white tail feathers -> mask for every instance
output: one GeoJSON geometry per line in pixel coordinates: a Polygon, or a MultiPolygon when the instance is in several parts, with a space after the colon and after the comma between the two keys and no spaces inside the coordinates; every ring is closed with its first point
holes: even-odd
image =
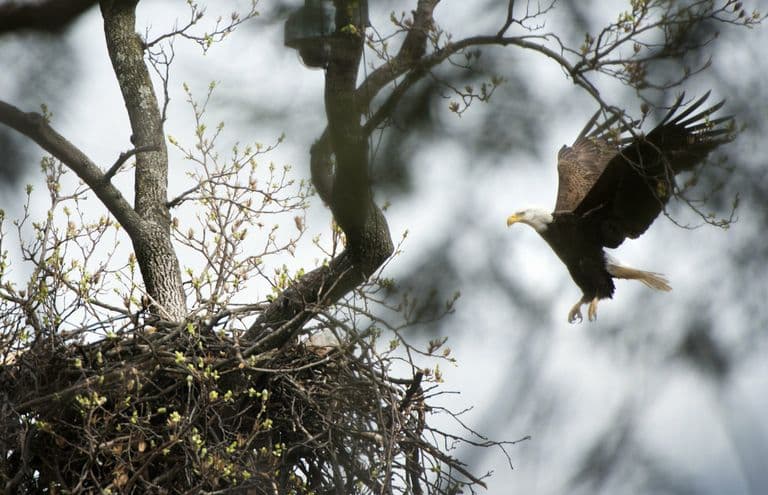
{"type": "Polygon", "coordinates": [[[614,263],[608,262],[606,265],[607,271],[614,277],[624,279],[638,280],[651,289],[662,291],[671,291],[671,287],[665,276],[661,274],[632,268],[614,263]]]}

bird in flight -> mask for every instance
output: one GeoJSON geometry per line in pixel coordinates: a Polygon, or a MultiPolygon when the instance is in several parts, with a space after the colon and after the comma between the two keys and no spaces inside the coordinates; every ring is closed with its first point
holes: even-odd
{"type": "Polygon", "coordinates": [[[660,123],[646,135],[633,135],[628,132],[632,124],[616,124],[620,116],[615,115],[596,126],[601,110],[592,116],[571,147],[563,146],[558,155],[558,192],[554,213],[538,207],[521,210],[506,218],[508,227],[519,222],[533,227],[549,245],[566,266],[572,278],[583,294],[567,315],[570,323],[582,321],[581,306],[587,303],[589,321],[596,319],[598,300],[612,297],[614,290],[613,278],[638,280],[652,289],[668,291],[672,289],[663,275],[625,266],[605,252],[603,248],[616,248],[627,238],[635,239],[647,230],[675,192],[675,174],[692,169],[702,162],[711,151],[732,139],[733,118],[729,116],[711,119],[711,115],[721,108],[724,101],[701,110],[710,92],[689,105],[683,106],[684,95],[680,95],[660,123]]]}

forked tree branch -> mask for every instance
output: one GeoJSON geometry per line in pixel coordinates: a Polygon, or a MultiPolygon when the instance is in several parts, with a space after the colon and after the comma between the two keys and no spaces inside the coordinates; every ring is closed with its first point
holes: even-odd
{"type": "Polygon", "coordinates": [[[108,181],[117,173],[122,165],[131,157],[139,153],[149,151],[157,151],[157,146],[143,146],[141,147],[135,148],[125,152],[120,153],[119,157],[111,167],[106,171],[104,175],[104,179],[108,181]]]}
{"type": "Polygon", "coordinates": [[[362,83],[356,92],[356,102],[361,113],[367,110],[374,97],[387,85],[412,69],[414,65],[423,57],[426,52],[430,31],[434,28],[433,12],[440,0],[419,0],[408,32],[397,54],[372,72],[362,83]]]}

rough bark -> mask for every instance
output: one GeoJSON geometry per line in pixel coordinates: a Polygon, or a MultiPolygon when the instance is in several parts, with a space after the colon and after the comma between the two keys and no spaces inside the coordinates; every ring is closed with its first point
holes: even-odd
{"type": "Polygon", "coordinates": [[[26,113],[11,105],[0,101],[0,121],[31,138],[76,173],[92,190],[125,229],[132,241],[147,292],[153,303],[153,312],[165,320],[180,321],[187,315],[179,265],[171,240],[170,229],[170,216],[167,206],[168,161],[159,107],[145,62],[142,43],[135,31],[135,0],[104,0],[101,4],[108,50],[129,116],[133,135],[132,140],[136,148],[121,156],[114,165],[105,172],[74,145],[54,130],[42,115],[35,113],[26,113]],[[111,184],[110,179],[127,157],[136,156],[135,179],[135,201],[133,209],[118,189],[111,184]]]}
{"type": "Polygon", "coordinates": [[[170,228],[170,215],[167,205],[168,159],[163,130],[161,113],[145,61],[142,42],[135,30],[135,8],[138,0],[102,0],[101,5],[108,51],[123,97],[129,117],[133,134],[131,139],[136,147],[154,150],[137,154],[135,170],[135,210],[143,220],[140,231],[132,240],[147,291],[154,299],[161,316],[173,320],[182,320],[186,314],[179,263],[171,241],[170,228]]]}

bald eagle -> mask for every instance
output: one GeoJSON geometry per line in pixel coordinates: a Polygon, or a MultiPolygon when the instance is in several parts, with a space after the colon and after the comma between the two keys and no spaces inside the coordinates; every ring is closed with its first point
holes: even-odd
{"type": "Polygon", "coordinates": [[[709,118],[723,106],[723,101],[699,111],[710,92],[681,110],[684,94],[678,97],[660,124],[645,136],[628,134],[631,124],[616,124],[619,118],[615,115],[596,126],[601,111],[597,112],[588,122],[571,147],[563,146],[558,155],[558,192],[554,213],[538,208],[521,210],[508,217],[507,224],[524,223],[535,229],[550,246],[566,266],[572,278],[584,294],[568,313],[569,323],[582,320],[581,305],[588,304],[589,321],[596,319],[598,300],[612,297],[614,290],[613,278],[634,279],[653,289],[667,291],[672,289],[663,275],[625,266],[604,252],[604,248],[617,248],[627,237],[634,239],[644,233],[663,209],[675,190],[675,174],[695,168],[715,148],[732,139],[733,117],[709,118]]]}

